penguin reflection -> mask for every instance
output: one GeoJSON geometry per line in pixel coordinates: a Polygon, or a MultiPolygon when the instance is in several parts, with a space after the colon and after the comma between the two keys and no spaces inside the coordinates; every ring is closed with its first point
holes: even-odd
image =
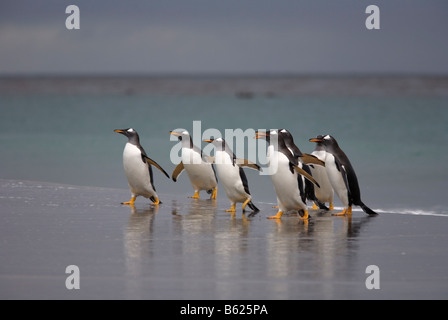
{"type": "Polygon", "coordinates": [[[149,259],[153,252],[152,237],[154,218],[159,209],[158,206],[142,209],[138,209],[134,206],[130,206],[131,210],[129,217],[127,226],[125,230],[124,241],[125,256],[126,274],[127,278],[126,287],[129,297],[127,298],[140,298],[142,291],[140,277],[145,276],[145,272],[151,271],[151,267],[148,267],[149,259]]]}
{"type": "MultiPolygon", "coordinates": [[[[297,276],[306,278],[327,279],[334,280],[341,279],[357,265],[356,260],[359,242],[355,240],[360,236],[362,230],[373,217],[369,216],[353,219],[349,216],[336,219],[328,213],[313,215],[308,224],[298,223],[296,219],[285,219],[272,226],[274,232],[269,232],[267,240],[268,274],[274,277],[286,277],[297,276]]],[[[334,282],[322,281],[321,286],[326,298],[335,298],[336,292],[334,282]]],[[[294,295],[295,287],[287,282],[283,282],[283,287],[278,289],[285,294],[284,300],[294,295]]]]}

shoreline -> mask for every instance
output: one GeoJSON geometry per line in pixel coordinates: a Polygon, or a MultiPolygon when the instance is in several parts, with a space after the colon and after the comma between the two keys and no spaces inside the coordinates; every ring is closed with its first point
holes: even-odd
{"type": "Polygon", "coordinates": [[[448,75],[354,75],[159,75],[46,75],[0,76],[0,94],[57,94],[61,95],[82,94],[171,94],[191,95],[202,94],[230,94],[242,99],[249,99],[259,96],[271,98],[286,95],[304,95],[371,96],[421,96],[444,97],[448,96],[448,75]]]}
{"type": "Polygon", "coordinates": [[[448,220],[439,216],[382,213],[375,217],[369,217],[362,212],[354,211],[351,218],[332,216],[326,213],[312,212],[309,223],[299,223],[296,214],[285,214],[281,221],[272,221],[265,218],[275,210],[269,202],[258,203],[261,212],[251,218],[238,212],[233,216],[223,211],[228,207],[227,199],[221,198],[216,201],[187,199],[187,195],[164,195],[165,203],[156,208],[141,200],[137,200],[135,208],[120,205],[121,197],[128,197],[128,190],[96,187],[84,187],[44,182],[0,179],[1,197],[0,231],[2,244],[0,248],[0,299],[124,299],[201,300],[246,299],[267,300],[328,299],[446,299],[448,295],[448,283],[446,273],[448,258],[445,248],[448,243],[446,231],[448,220]],[[81,273],[81,290],[67,290],[64,285],[66,279],[65,268],[69,265],[78,265],[81,273]],[[370,265],[377,265],[381,272],[381,286],[379,290],[366,289],[366,268],[370,265]]]}

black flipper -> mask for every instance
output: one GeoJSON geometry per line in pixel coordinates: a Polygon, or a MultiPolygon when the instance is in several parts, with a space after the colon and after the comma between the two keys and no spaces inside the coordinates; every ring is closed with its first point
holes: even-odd
{"type": "Polygon", "coordinates": [[[170,177],[162,167],[156,162],[150,158],[145,155],[142,155],[142,156],[148,164],[152,165],[159,169],[163,174],[169,178],[170,178],[170,177]]]}
{"type": "Polygon", "coordinates": [[[244,171],[242,167],[239,167],[239,172],[240,178],[242,181],[245,192],[250,195],[249,187],[248,185],[248,181],[244,171]]]}

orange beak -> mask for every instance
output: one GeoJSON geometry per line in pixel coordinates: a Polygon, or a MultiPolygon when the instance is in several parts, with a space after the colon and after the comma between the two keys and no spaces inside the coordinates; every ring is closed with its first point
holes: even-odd
{"type": "Polygon", "coordinates": [[[254,139],[259,139],[263,137],[267,137],[269,135],[264,132],[256,132],[256,137],[255,135],[254,139]]]}

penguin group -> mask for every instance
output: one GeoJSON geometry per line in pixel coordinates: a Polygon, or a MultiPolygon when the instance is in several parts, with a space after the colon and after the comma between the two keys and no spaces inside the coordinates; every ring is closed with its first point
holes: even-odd
{"type": "MultiPolygon", "coordinates": [[[[266,156],[270,178],[276,194],[278,212],[268,219],[280,219],[285,212],[298,211],[299,220],[309,220],[308,202],[312,202],[314,210],[334,210],[334,193],[338,197],[343,205],[343,210],[332,215],[352,215],[352,205],[359,206],[368,216],[377,214],[362,202],[357,176],[347,156],[342,150],[332,135],[319,135],[308,140],[316,144],[312,154],[302,153],[295,143],[291,132],[286,129],[272,129],[265,131],[256,131],[254,138],[267,140],[266,156]]],[[[241,203],[243,214],[249,208],[253,214],[259,212],[253,201],[244,167],[260,171],[260,166],[246,159],[237,158],[231,148],[223,138],[213,138],[202,140],[214,146],[214,156],[205,155],[201,148],[193,144],[193,140],[187,130],[179,129],[170,131],[170,135],[176,136],[181,144],[181,162],[174,168],[171,178],[175,183],[182,172],[186,172],[194,191],[192,199],[200,199],[200,191],[206,191],[212,200],[216,200],[219,180],[232,207],[225,212],[235,213],[237,203],[241,203]]],[[[170,175],[155,161],[149,157],[141,145],[138,133],[132,128],[114,130],[114,132],[122,134],[128,138],[123,153],[123,165],[132,199],[121,204],[133,206],[137,197],[142,196],[151,200],[151,205],[158,206],[161,202],[155,188],[152,166],[156,167],[170,180],[170,175]]]]}

